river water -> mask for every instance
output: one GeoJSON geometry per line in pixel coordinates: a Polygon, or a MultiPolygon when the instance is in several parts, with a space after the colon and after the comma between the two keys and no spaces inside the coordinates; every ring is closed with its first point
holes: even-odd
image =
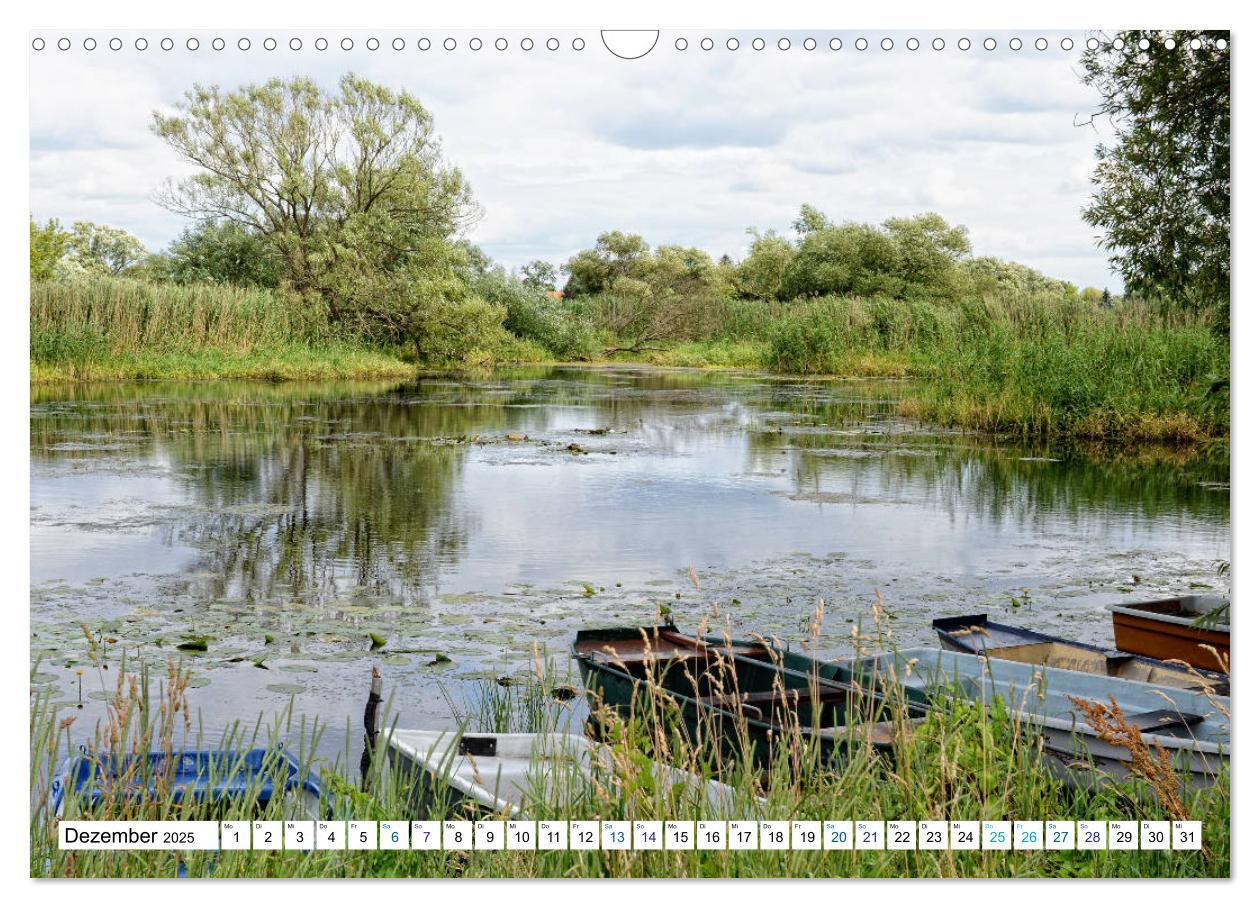
{"type": "Polygon", "coordinates": [[[1063,636],[1110,645],[1108,603],[1166,593],[1225,591],[1218,563],[1230,558],[1228,463],[1167,450],[1120,451],[1036,446],[904,421],[894,414],[905,383],[783,379],[760,374],[620,367],[536,369],[370,384],[142,383],[33,389],[31,404],[31,603],[33,688],[85,730],[101,715],[124,655],[130,668],[181,658],[194,676],[189,702],[209,737],[233,720],[268,721],[289,704],[297,715],[318,716],[330,727],[320,751],[332,752],[357,736],[371,666],[382,670],[397,718],[408,726],[451,727],[453,706],[473,699],[483,680],[521,674],[545,652],[563,675],[572,633],[583,626],[652,624],[662,606],[686,629],[716,610],[734,631],[801,639],[823,601],[822,652],[847,652],[854,626],[869,631],[876,590],[883,602],[887,635],[898,645],[933,643],[932,617],[982,612],[1063,636]],[[198,638],[206,652],[176,649],[198,638]]]}

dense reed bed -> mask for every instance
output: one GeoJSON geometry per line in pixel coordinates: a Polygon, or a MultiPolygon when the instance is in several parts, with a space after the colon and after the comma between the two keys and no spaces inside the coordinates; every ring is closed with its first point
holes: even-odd
{"type": "Polygon", "coordinates": [[[351,334],[334,330],[320,313],[304,311],[287,303],[272,291],[217,285],[153,284],[135,280],[105,278],[72,282],[50,282],[33,284],[30,297],[30,342],[33,382],[145,379],[249,378],[279,380],[410,375],[415,370],[388,351],[373,348],[351,334]]]}
{"type": "Polygon", "coordinates": [[[903,414],[942,424],[1029,436],[1068,436],[1139,441],[1195,442],[1228,434],[1229,340],[1216,331],[1208,318],[1182,312],[1169,313],[1140,301],[1123,301],[1108,309],[1069,296],[1008,297],[951,302],[826,297],[769,312],[761,327],[743,310],[731,314],[731,328],[719,331],[719,354],[755,336],[765,337],[762,365],[782,373],[852,376],[891,376],[918,379],[901,404],[903,414]]]}

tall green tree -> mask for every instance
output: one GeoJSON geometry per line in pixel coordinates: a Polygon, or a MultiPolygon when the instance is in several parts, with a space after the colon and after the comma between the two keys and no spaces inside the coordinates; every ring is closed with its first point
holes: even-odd
{"type": "Polygon", "coordinates": [[[475,295],[469,283],[469,254],[466,247],[440,236],[404,240],[390,235],[391,228],[404,230],[383,212],[354,219],[342,243],[338,265],[325,276],[326,288],[340,304],[341,320],[368,336],[410,346],[417,360],[461,360],[481,345],[492,346],[503,336],[503,321],[507,312],[475,295]],[[410,254],[394,267],[382,268],[377,256],[378,241],[394,246],[402,242],[417,243],[410,254]]]}
{"type": "MultiPolygon", "coordinates": [[[[958,295],[962,278],[957,265],[971,250],[965,227],[949,224],[941,215],[929,212],[906,218],[890,218],[878,226],[849,222],[835,225],[818,208],[805,204],[793,226],[798,238],[791,255],[761,237],[756,238],[742,271],[773,277],[775,261],[782,261],[784,270],[775,295],[787,298],[842,294],[951,298],[958,295]]],[[[744,281],[745,292],[764,296],[755,280],[744,281]]],[[[774,287],[774,281],[760,280],[761,285],[774,287]]]]}
{"type": "Polygon", "coordinates": [[[52,280],[54,276],[54,267],[67,251],[69,234],[60,228],[60,223],[55,219],[49,219],[42,227],[31,217],[30,222],[30,278],[31,282],[52,280]]]}
{"type": "Polygon", "coordinates": [[[169,209],[191,217],[232,222],[266,239],[279,259],[286,285],[304,297],[320,299],[334,318],[358,316],[345,310],[350,301],[372,295],[348,293],[348,279],[415,268],[446,267],[449,251],[444,249],[479,213],[462,172],[445,162],[431,115],[416,97],[347,73],[332,92],[306,78],[276,79],[230,91],[199,85],[188,91],[176,114],[154,113],[152,128],[197,173],[181,181],[168,183],[159,200],[169,209]]]}
{"type": "Polygon", "coordinates": [[[146,250],[140,240],[121,228],[84,221],[76,221],[65,244],[68,255],[90,272],[120,275],[130,267],[140,262],[146,256],[146,250]]]}
{"type": "Polygon", "coordinates": [[[1183,306],[1214,309],[1227,323],[1230,279],[1230,56],[1228,32],[1128,31],[1102,36],[1097,47],[1084,53],[1083,81],[1097,90],[1102,98],[1096,116],[1106,117],[1116,128],[1116,142],[1098,145],[1093,197],[1084,212],[1085,220],[1101,231],[1100,241],[1130,292],[1168,299],[1183,306]]]}
{"type": "Polygon", "coordinates": [[[751,227],[748,232],[752,237],[748,255],[736,268],[737,286],[744,295],[759,299],[768,300],[785,298],[787,294],[787,279],[796,257],[796,249],[789,240],[776,234],[772,229],[762,233],[751,227]]]}
{"type": "Polygon", "coordinates": [[[570,297],[599,293],[609,290],[620,279],[631,279],[641,270],[638,265],[650,254],[651,247],[642,236],[614,230],[600,234],[593,249],[583,250],[571,258],[564,267],[569,277],[563,292],[570,297]]]}
{"type": "Polygon", "coordinates": [[[542,260],[533,260],[522,267],[522,282],[529,287],[549,291],[554,290],[557,277],[557,270],[553,264],[542,260]]]}

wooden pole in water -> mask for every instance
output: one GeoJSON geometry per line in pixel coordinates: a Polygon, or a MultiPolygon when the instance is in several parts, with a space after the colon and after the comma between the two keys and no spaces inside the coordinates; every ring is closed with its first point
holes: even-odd
{"type": "Polygon", "coordinates": [[[363,790],[368,790],[370,772],[372,760],[379,737],[383,679],[378,669],[373,665],[369,696],[364,711],[364,747],[360,763],[363,790]]]}

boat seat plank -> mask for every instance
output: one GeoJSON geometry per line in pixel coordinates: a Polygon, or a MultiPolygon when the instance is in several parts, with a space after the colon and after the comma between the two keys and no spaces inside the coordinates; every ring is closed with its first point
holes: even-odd
{"type": "Polygon", "coordinates": [[[1204,721],[1204,716],[1200,715],[1183,713],[1173,708],[1166,708],[1126,716],[1126,721],[1130,724],[1135,726],[1141,731],[1146,732],[1181,726],[1188,727],[1200,724],[1204,721]]]}
{"type": "Polygon", "coordinates": [[[817,691],[818,696],[814,697],[810,689],[779,689],[723,694],[697,698],[697,703],[706,706],[713,706],[729,709],[739,706],[756,708],[761,713],[766,708],[786,704],[794,708],[800,706],[808,706],[816,703],[820,705],[831,705],[847,702],[851,692],[847,689],[824,688],[817,691]]]}

